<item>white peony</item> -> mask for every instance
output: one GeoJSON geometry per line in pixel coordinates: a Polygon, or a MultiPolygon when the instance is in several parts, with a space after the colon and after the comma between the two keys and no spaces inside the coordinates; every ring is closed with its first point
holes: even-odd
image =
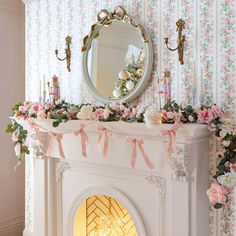
{"type": "Polygon", "coordinates": [[[78,112],[77,117],[78,119],[83,120],[92,120],[94,119],[93,106],[89,105],[85,105],[87,106],[83,106],[80,110],[80,112],[78,112]]]}
{"type": "Polygon", "coordinates": [[[167,112],[167,118],[170,119],[174,119],[175,116],[173,112],[169,111],[171,112],[167,112]]]}
{"type": "Polygon", "coordinates": [[[162,118],[161,113],[158,111],[157,110],[154,106],[149,107],[145,112],[144,115],[144,119],[147,127],[152,127],[152,126],[157,124],[161,124],[162,118]]]}
{"type": "Polygon", "coordinates": [[[218,182],[222,185],[230,188],[234,187],[236,184],[236,174],[232,169],[231,172],[226,173],[223,175],[217,177],[218,182]]]}

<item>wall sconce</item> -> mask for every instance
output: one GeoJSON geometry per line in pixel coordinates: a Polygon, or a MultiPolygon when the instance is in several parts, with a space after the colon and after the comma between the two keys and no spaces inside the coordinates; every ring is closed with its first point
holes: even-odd
{"type": "Polygon", "coordinates": [[[183,59],[184,51],[184,47],[185,35],[182,35],[183,28],[184,30],[185,28],[185,21],[184,21],[181,19],[180,19],[176,22],[177,30],[176,30],[178,33],[178,39],[177,41],[178,45],[177,47],[173,49],[168,46],[168,37],[164,38],[167,49],[170,49],[168,50],[173,51],[178,50],[178,54],[180,63],[182,66],[184,63],[183,59]]]}
{"type": "Polygon", "coordinates": [[[65,39],[66,43],[65,54],[66,54],[65,58],[62,59],[58,57],[58,51],[56,48],[55,53],[58,60],[62,61],[66,60],[67,64],[67,69],[70,73],[71,69],[70,67],[71,61],[71,54],[70,45],[72,41],[72,38],[69,36],[68,35],[65,39]]]}

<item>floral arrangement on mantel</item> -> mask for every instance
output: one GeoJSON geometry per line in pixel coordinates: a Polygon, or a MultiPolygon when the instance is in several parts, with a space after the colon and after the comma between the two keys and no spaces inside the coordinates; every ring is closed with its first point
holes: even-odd
{"type": "Polygon", "coordinates": [[[176,122],[189,123],[196,123],[208,125],[209,129],[214,132],[217,139],[221,144],[222,147],[218,155],[219,162],[215,176],[215,182],[211,183],[210,189],[207,192],[210,202],[218,209],[230,200],[228,197],[236,183],[236,129],[235,125],[228,123],[223,114],[222,110],[215,105],[209,106],[204,106],[193,109],[192,106],[183,107],[174,102],[168,102],[160,112],[154,107],[135,106],[131,107],[127,104],[112,104],[104,106],[94,106],[90,104],[73,105],[63,101],[59,103],[55,104],[50,103],[42,104],[25,101],[27,102],[17,104],[13,109],[13,114],[11,117],[12,122],[8,126],[6,132],[12,134],[12,139],[14,142],[16,155],[20,164],[22,161],[25,153],[29,154],[27,138],[27,131],[16,121],[20,119],[26,120],[31,118],[46,119],[53,119],[53,127],[57,127],[62,122],[66,122],[69,120],[95,120],[107,122],[112,121],[139,122],[145,122],[150,127],[157,124],[164,123],[172,123],[176,122]]]}

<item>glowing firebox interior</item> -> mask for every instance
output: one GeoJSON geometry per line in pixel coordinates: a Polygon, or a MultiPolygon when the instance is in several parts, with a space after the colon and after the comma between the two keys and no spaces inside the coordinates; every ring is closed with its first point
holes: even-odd
{"type": "Polygon", "coordinates": [[[113,198],[105,195],[94,195],[83,202],[78,210],[75,218],[74,229],[74,236],[138,236],[135,225],[130,215],[124,206],[113,198]]]}

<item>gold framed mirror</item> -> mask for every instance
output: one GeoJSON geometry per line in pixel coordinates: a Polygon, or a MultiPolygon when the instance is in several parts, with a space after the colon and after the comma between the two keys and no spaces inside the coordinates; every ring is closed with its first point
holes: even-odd
{"type": "Polygon", "coordinates": [[[93,96],[99,101],[104,103],[129,101],[133,99],[142,92],[142,91],[150,77],[152,69],[153,58],[151,41],[149,36],[143,26],[137,23],[135,19],[128,15],[124,8],[120,6],[118,6],[111,12],[105,9],[101,10],[97,16],[98,22],[92,25],[90,33],[84,38],[82,50],[83,54],[83,73],[87,87],[93,96]]]}

